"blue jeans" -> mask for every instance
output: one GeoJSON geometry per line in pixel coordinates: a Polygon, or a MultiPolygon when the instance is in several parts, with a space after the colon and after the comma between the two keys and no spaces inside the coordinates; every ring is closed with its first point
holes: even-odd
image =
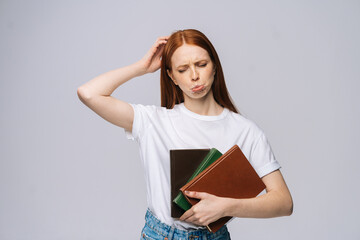
{"type": "Polygon", "coordinates": [[[145,225],[141,233],[141,240],[230,240],[230,235],[226,226],[224,226],[215,233],[211,233],[206,229],[202,229],[191,231],[185,231],[178,229],[173,226],[170,226],[162,222],[154,216],[152,212],[148,209],[145,216],[145,225]]]}

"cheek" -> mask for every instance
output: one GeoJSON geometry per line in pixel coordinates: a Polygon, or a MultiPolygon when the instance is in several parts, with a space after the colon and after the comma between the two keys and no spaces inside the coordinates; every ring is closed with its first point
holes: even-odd
{"type": "Polygon", "coordinates": [[[186,84],[186,79],[185,74],[178,74],[175,79],[176,79],[177,82],[179,86],[182,86],[186,84]]]}
{"type": "Polygon", "coordinates": [[[215,80],[215,72],[212,71],[209,75],[209,76],[211,82],[211,86],[214,82],[215,80]]]}
{"type": "Polygon", "coordinates": [[[209,78],[214,79],[215,73],[213,70],[209,69],[209,70],[205,72],[207,73],[205,73],[207,78],[209,78]]]}

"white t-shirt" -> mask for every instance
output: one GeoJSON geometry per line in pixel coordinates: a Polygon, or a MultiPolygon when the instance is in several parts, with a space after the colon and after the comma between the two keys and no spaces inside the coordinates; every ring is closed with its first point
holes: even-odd
{"type": "Polygon", "coordinates": [[[187,109],[183,103],[174,106],[173,110],[152,105],[148,106],[137,104],[130,104],[134,110],[134,118],[132,132],[125,131],[127,138],[137,141],[139,145],[140,157],[144,166],[147,194],[147,203],[150,210],[163,222],[167,224],[183,230],[197,229],[201,227],[171,217],[170,166],[170,149],[182,149],[215,148],[224,153],[236,144],[239,146],[260,177],[262,177],[280,168],[280,167],[263,132],[256,124],[242,116],[225,108],[221,114],[216,116],[207,116],[197,114],[187,109]]]}

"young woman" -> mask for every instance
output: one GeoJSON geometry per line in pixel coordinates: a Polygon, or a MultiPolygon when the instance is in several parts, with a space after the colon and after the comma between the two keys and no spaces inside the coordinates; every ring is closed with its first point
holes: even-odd
{"type": "Polygon", "coordinates": [[[106,120],[124,129],[128,139],[136,140],[139,144],[140,156],[144,165],[147,187],[147,198],[148,208],[145,219],[146,223],[142,231],[141,239],[231,239],[226,225],[215,233],[208,232],[204,226],[224,216],[247,218],[266,218],[290,215],[293,207],[292,198],[280,171],[280,167],[263,132],[256,124],[240,115],[232,102],[227,90],[219,58],[212,44],[204,34],[194,29],[176,31],[170,37],[160,37],[142,59],[131,65],[102,74],[78,88],[78,95],[82,102],[106,120]],[[235,144],[239,146],[266,186],[266,193],[255,198],[241,199],[223,198],[203,192],[188,192],[187,196],[200,199],[200,202],[184,213],[179,220],[170,217],[170,178],[169,149],[178,149],[215,148],[224,153],[235,144]],[[139,76],[157,71],[161,67],[161,103],[162,107],[158,106],[126,103],[111,96],[114,90],[127,81],[139,76]]]}

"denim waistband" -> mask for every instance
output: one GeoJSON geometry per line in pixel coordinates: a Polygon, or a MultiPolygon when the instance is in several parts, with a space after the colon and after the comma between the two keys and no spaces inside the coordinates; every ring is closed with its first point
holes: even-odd
{"type": "Polygon", "coordinates": [[[228,236],[228,230],[226,226],[227,225],[225,225],[217,231],[214,233],[209,232],[207,229],[203,229],[187,231],[182,230],[174,227],[175,226],[170,226],[162,222],[148,209],[147,210],[145,217],[146,225],[161,235],[168,239],[214,239],[222,235],[228,236]]]}

